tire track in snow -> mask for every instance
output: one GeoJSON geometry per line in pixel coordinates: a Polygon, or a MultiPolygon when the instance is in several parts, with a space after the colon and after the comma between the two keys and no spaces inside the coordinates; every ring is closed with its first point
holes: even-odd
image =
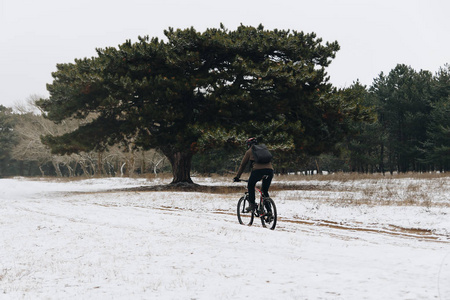
{"type": "MultiPolygon", "coordinates": [[[[322,228],[327,228],[342,231],[360,232],[364,233],[379,234],[402,238],[417,239],[423,241],[428,241],[444,243],[450,243],[449,236],[436,234],[432,230],[413,228],[406,228],[394,225],[381,225],[380,227],[367,225],[362,223],[342,223],[326,220],[315,220],[292,218],[288,218],[278,217],[277,227],[274,230],[291,231],[283,226],[283,223],[287,223],[296,225],[311,226],[322,228]]],[[[184,211],[185,209],[178,207],[162,206],[160,207],[155,207],[155,209],[170,211],[184,211]]],[[[236,214],[223,210],[215,210],[210,213],[214,214],[236,216],[236,214]]],[[[257,223],[259,220],[255,220],[257,223]]]]}

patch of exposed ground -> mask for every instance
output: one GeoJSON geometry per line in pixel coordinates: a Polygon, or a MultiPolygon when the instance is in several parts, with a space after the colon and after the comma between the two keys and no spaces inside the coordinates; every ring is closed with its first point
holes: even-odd
{"type": "MultiPolygon", "coordinates": [[[[120,191],[149,192],[153,192],[155,191],[162,192],[166,191],[173,192],[196,192],[217,194],[230,193],[235,193],[242,192],[246,187],[242,185],[230,186],[211,186],[195,184],[166,184],[168,185],[145,186],[111,190],[115,192],[120,191]]],[[[329,185],[303,184],[288,184],[278,183],[271,186],[270,189],[271,191],[294,190],[309,190],[332,191],[337,188],[329,185]]],[[[344,188],[339,188],[339,190],[347,190],[344,188]]]]}

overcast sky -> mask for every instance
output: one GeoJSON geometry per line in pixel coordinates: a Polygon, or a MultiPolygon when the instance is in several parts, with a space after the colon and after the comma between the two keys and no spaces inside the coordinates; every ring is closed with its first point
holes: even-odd
{"type": "Polygon", "coordinates": [[[342,48],[328,70],[332,83],[338,87],[348,87],[358,79],[364,84],[370,86],[375,78],[382,72],[387,73],[399,63],[404,63],[417,70],[428,70],[434,73],[450,61],[450,0],[444,0],[279,0],[275,1],[257,0],[125,0],[0,0],[0,104],[11,107],[28,99],[34,95],[49,97],[45,85],[52,82],[51,73],[56,70],[56,64],[73,62],[75,58],[91,57],[96,55],[95,49],[118,45],[129,39],[136,41],[138,36],[163,37],[163,31],[169,27],[180,28],[194,27],[197,31],[203,31],[207,28],[218,27],[222,22],[229,30],[234,30],[241,24],[255,26],[263,24],[266,29],[288,29],[307,32],[314,32],[325,41],[337,41],[342,48]]]}

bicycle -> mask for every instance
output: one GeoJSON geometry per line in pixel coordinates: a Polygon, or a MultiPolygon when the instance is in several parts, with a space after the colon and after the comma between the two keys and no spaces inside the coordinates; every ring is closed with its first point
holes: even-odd
{"type": "MultiPolygon", "coordinates": [[[[274,230],[276,226],[277,220],[277,211],[275,203],[270,197],[264,197],[262,192],[259,188],[255,187],[255,192],[258,192],[260,196],[260,200],[258,204],[256,209],[249,211],[245,210],[249,205],[249,198],[248,191],[238,200],[237,207],[237,215],[239,223],[243,225],[252,226],[255,216],[261,219],[262,226],[269,229],[274,230]]],[[[238,180],[241,181],[248,182],[248,180],[238,180]]]]}

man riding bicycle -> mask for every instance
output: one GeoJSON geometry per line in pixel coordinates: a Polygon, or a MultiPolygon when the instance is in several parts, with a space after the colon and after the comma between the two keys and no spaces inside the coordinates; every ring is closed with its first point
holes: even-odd
{"type": "MultiPolygon", "coordinates": [[[[261,163],[256,161],[252,148],[253,146],[258,144],[257,139],[255,138],[250,138],[246,140],[247,150],[241,162],[239,169],[235,178],[234,179],[235,182],[239,181],[240,177],[244,171],[245,167],[249,161],[252,170],[248,181],[248,186],[249,202],[250,206],[246,210],[248,212],[256,209],[255,196],[255,186],[258,181],[262,180],[262,185],[261,190],[264,197],[270,197],[268,192],[274,173],[273,167],[270,161],[261,163]]],[[[270,206],[267,211],[270,212],[270,206]]]]}

